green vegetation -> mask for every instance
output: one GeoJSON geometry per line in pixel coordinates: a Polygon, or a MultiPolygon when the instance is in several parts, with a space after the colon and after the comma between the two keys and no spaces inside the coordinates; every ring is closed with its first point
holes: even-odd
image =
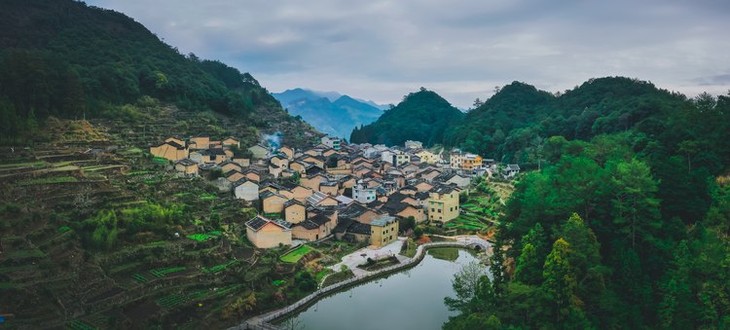
{"type": "Polygon", "coordinates": [[[158,278],[164,277],[165,276],[169,274],[185,271],[187,267],[181,266],[177,267],[171,267],[154,269],[149,271],[151,274],[158,278]]]}
{"type": "Polygon", "coordinates": [[[78,182],[77,178],[69,176],[54,176],[52,177],[40,178],[30,179],[24,180],[18,183],[19,185],[24,186],[42,185],[49,184],[73,183],[78,182]]]}
{"type": "Polygon", "coordinates": [[[299,261],[303,257],[310,252],[314,251],[314,249],[307,245],[301,245],[296,248],[281,256],[280,259],[281,261],[289,263],[295,263],[299,261]]]}
{"type": "Polygon", "coordinates": [[[420,92],[411,93],[404,97],[403,101],[395,107],[385,112],[378,120],[371,124],[355,128],[351,134],[350,141],[354,143],[366,143],[393,145],[401,145],[407,140],[416,140],[421,141],[427,146],[443,143],[444,135],[450,125],[455,124],[463,117],[463,113],[455,108],[444,99],[434,92],[421,88],[420,92]]]}
{"type": "Polygon", "coordinates": [[[211,267],[207,268],[203,268],[203,271],[207,273],[217,273],[225,270],[229,267],[238,263],[240,261],[236,260],[231,260],[231,261],[221,264],[215,265],[211,267]]]}
{"type": "Polygon", "coordinates": [[[489,328],[495,326],[511,328],[726,328],[730,321],[730,302],[724,298],[730,296],[728,224],[730,220],[730,186],[726,177],[730,171],[730,96],[712,97],[704,94],[692,100],[657,90],[649,84],[623,79],[592,80],[554,102],[592,108],[597,95],[604,102],[592,130],[583,131],[571,141],[561,136],[549,137],[542,149],[542,170],[528,173],[520,179],[500,218],[491,266],[494,281],[484,276],[461,296],[449,301],[449,307],[462,313],[445,324],[444,329],[489,328]],[[612,134],[619,122],[628,130],[612,134]],[[507,270],[507,258],[514,260],[514,268],[507,270]],[[600,94],[611,86],[612,96],[600,94]],[[604,134],[592,137],[599,127],[604,134]]]}
{"type": "Polygon", "coordinates": [[[336,283],[341,282],[354,277],[354,273],[349,269],[346,269],[339,272],[337,272],[325,278],[321,285],[323,287],[325,287],[336,283]]]}
{"type": "MultiPolygon", "coordinates": [[[[132,123],[142,123],[159,115],[159,102],[170,104],[189,111],[213,112],[245,120],[246,125],[263,128],[278,127],[287,132],[297,132],[286,138],[301,139],[309,129],[306,124],[286,114],[277,101],[248,73],[243,73],[218,61],[201,59],[194,54],[181,54],[177,49],[166,44],[139,23],[117,12],[89,6],[82,2],[67,0],[45,0],[33,1],[11,0],[3,2],[3,9],[0,13],[0,30],[5,31],[0,46],[0,97],[0,142],[22,142],[49,138],[42,129],[49,116],[64,118],[90,118],[103,117],[123,120],[132,123]]],[[[211,127],[209,134],[226,134],[211,127]]]]}
{"type": "Polygon", "coordinates": [[[207,233],[200,233],[188,235],[186,237],[192,240],[199,242],[204,242],[221,236],[223,232],[219,231],[211,231],[207,233]]]}
{"type": "Polygon", "coordinates": [[[457,248],[442,247],[440,248],[432,248],[428,250],[428,254],[438,259],[450,261],[454,261],[458,259],[459,249],[457,248]]]}

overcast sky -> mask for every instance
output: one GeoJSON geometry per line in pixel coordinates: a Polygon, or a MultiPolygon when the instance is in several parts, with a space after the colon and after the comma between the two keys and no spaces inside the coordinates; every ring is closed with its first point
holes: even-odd
{"type": "Polygon", "coordinates": [[[334,91],[382,103],[398,103],[404,95],[422,86],[437,92],[456,106],[468,108],[478,96],[483,100],[493,94],[494,88],[517,80],[554,92],[572,88],[590,78],[621,75],[650,81],[659,87],[693,96],[702,91],[725,94],[730,88],[730,0],[614,0],[610,1],[570,0],[553,1],[521,0],[396,0],[392,1],[276,0],[87,0],[87,4],[117,10],[135,19],[183,53],[193,52],[201,58],[216,59],[251,74],[273,93],[296,87],[325,91],[334,91]]]}

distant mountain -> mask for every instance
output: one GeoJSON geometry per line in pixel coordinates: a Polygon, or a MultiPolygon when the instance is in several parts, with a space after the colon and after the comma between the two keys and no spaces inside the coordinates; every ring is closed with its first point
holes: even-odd
{"type": "Polygon", "coordinates": [[[299,116],[320,131],[332,135],[348,139],[351,131],[355,127],[373,122],[383,113],[381,109],[365,102],[336,92],[318,92],[300,88],[296,88],[279,93],[272,94],[292,116],[299,116]]]}
{"type": "Polygon", "coordinates": [[[420,91],[407,95],[405,100],[392,109],[388,110],[374,123],[353,130],[350,138],[352,143],[380,143],[388,145],[398,145],[408,140],[418,140],[429,146],[443,142],[443,137],[446,129],[463,118],[464,114],[436,93],[422,88],[420,91]]]}

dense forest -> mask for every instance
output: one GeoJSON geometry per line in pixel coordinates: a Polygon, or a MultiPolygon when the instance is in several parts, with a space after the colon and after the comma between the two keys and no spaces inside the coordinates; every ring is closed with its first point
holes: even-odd
{"type": "Polygon", "coordinates": [[[355,128],[351,134],[350,141],[354,143],[363,143],[367,142],[376,144],[401,145],[407,140],[423,141],[424,145],[430,146],[443,143],[443,139],[447,129],[463,117],[463,113],[455,108],[444,99],[434,92],[421,87],[420,91],[408,94],[400,104],[388,110],[374,123],[355,128]]]}
{"type": "Polygon", "coordinates": [[[594,79],[556,98],[520,83],[509,85],[467,116],[467,120],[455,134],[474,150],[516,155],[522,153],[542,162],[540,170],[527,173],[518,183],[499,225],[492,265],[492,280],[485,276],[471,287],[460,287],[461,301],[447,300],[448,306],[462,313],[445,324],[444,329],[533,328],[621,328],[722,329],[730,326],[730,145],[730,95],[715,97],[703,94],[693,99],[659,90],[649,83],[623,78],[594,79]],[[480,143],[474,143],[475,135],[468,136],[477,127],[490,127],[480,143]],[[493,138],[498,128],[506,135],[502,141],[493,138]]]}
{"type": "Polygon", "coordinates": [[[69,0],[4,0],[0,14],[0,136],[5,141],[23,140],[32,135],[48,116],[71,118],[120,115],[119,105],[133,104],[143,96],[153,97],[161,101],[174,104],[183,109],[199,111],[213,111],[251,121],[253,125],[262,126],[260,113],[284,113],[277,101],[248,73],[243,73],[218,61],[202,60],[193,54],[183,55],[176,49],[164,43],[142,25],[119,12],[87,6],[83,3],[69,0]]]}

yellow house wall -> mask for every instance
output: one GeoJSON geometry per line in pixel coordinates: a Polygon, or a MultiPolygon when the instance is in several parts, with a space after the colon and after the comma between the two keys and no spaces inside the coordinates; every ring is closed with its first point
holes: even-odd
{"type": "Polygon", "coordinates": [[[285,209],[285,220],[293,224],[300,223],[306,219],[306,209],[304,206],[295,204],[285,209]]]}
{"type": "Polygon", "coordinates": [[[283,198],[275,197],[271,197],[266,199],[263,201],[263,209],[264,213],[279,213],[283,212],[283,204],[287,201],[283,198]]]}
{"type": "Polygon", "coordinates": [[[449,194],[440,195],[438,194],[432,193],[426,205],[428,208],[428,220],[446,222],[459,216],[459,205],[458,194],[454,191],[449,194]]]}
{"type": "Polygon", "coordinates": [[[271,223],[269,223],[262,228],[257,232],[247,227],[247,238],[258,248],[271,248],[278,247],[279,244],[288,245],[292,245],[292,232],[289,230],[285,230],[271,223]]]}

